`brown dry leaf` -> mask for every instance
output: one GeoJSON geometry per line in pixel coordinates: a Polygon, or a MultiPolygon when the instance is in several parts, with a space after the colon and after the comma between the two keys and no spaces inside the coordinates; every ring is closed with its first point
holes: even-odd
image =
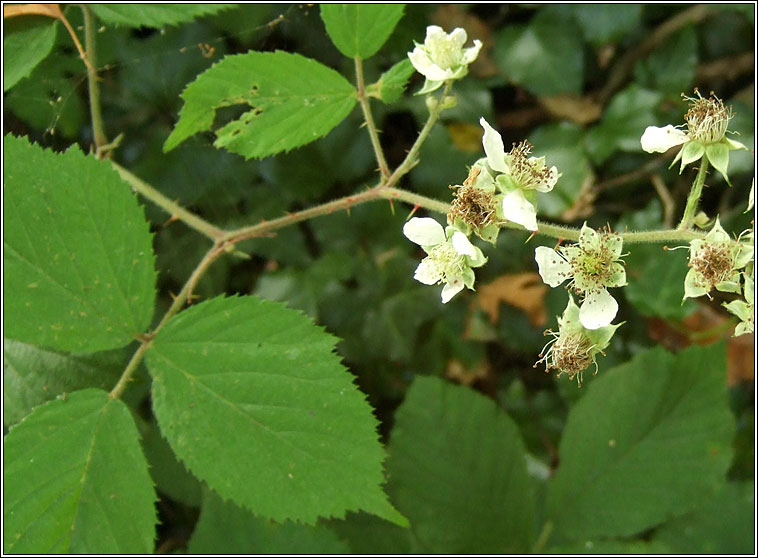
{"type": "Polygon", "coordinates": [[[693,344],[706,345],[713,343],[721,339],[726,335],[727,351],[727,385],[733,386],[743,381],[753,382],[755,375],[755,337],[751,333],[737,337],[732,337],[734,329],[732,328],[725,332],[723,327],[732,319],[704,303],[698,305],[698,310],[680,322],[674,323],[669,323],[658,318],[649,318],[648,323],[648,329],[650,337],[670,349],[676,351],[681,350],[693,344]]]}
{"type": "Polygon", "coordinates": [[[63,15],[58,4],[15,4],[7,5],[7,4],[3,6],[3,12],[4,18],[26,15],[39,15],[56,18],[57,19],[62,19],[63,15]]]}
{"type": "Polygon", "coordinates": [[[539,97],[538,99],[543,108],[548,111],[551,115],[559,119],[566,119],[581,125],[586,125],[599,119],[602,114],[602,107],[588,98],[575,95],[560,95],[551,97],[539,97]]]}
{"type": "Polygon", "coordinates": [[[18,4],[16,5],[3,5],[4,18],[26,15],[40,15],[54,18],[59,20],[64,25],[75,44],[81,58],[92,74],[97,74],[96,70],[90,62],[74,30],[60,9],[58,4],[18,4]]]}
{"type": "Polygon", "coordinates": [[[472,386],[475,382],[487,380],[491,374],[491,368],[486,361],[481,361],[473,368],[467,369],[462,363],[455,359],[451,359],[446,366],[445,377],[463,385],[472,386]]]}
{"type": "Polygon", "coordinates": [[[492,324],[498,323],[499,315],[499,304],[503,302],[520,309],[526,314],[531,324],[535,327],[543,326],[547,321],[547,315],[544,302],[544,298],[548,288],[542,281],[539,275],[535,271],[516,274],[505,274],[491,282],[477,287],[477,303],[488,316],[492,324]]]}
{"type": "Polygon", "coordinates": [[[490,54],[494,45],[494,41],[492,37],[492,32],[489,26],[473,14],[461,10],[460,6],[453,4],[444,4],[431,14],[431,22],[441,27],[449,34],[456,27],[462,27],[466,32],[469,40],[464,46],[468,46],[476,39],[480,40],[483,45],[478,57],[469,67],[472,75],[484,78],[497,75],[499,71],[490,54]]]}
{"type": "Polygon", "coordinates": [[[462,151],[474,153],[475,152],[483,151],[482,144],[482,130],[481,126],[468,123],[451,122],[446,126],[453,142],[456,147],[462,151]]]}

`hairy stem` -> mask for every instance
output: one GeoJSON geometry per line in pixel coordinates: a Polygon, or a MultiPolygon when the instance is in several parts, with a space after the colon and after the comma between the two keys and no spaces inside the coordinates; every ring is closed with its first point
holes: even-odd
{"type": "Polygon", "coordinates": [[[185,209],[175,202],[169,199],[149,184],[115,162],[110,163],[120,175],[122,179],[129,183],[133,189],[143,196],[157,205],[172,217],[178,219],[197,231],[208,237],[214,242],[224,237],[225,233],[223,230],[211,224],[189,211],[185,209]]]}
{"type": "Polygon", "coordinates": [[[698,203],[702,194],[702,190],[704,185],[709,163],[706,156],[703,156],[699,170],[690,192],[688,196],[683,216],[677,230],[686,230],[690,229],[694,221],[698,203]]]}
{"type": "Polygon", "coordinates": [[[357,91],[357,98],[363,112],[365,122],[368,129],[372,144],[383,182],[389,178],[390,174],[389,168],[384,155],[373,118],[368,97],[366,93],[362,61],[361,57],[357,56],[354,58],[355,64],[357,91]]]}
{"type": "Polygon", "coordinates": [[[86,5],[82,4],[81,7],[84,17],[85,37],[87,68],[90,111],[96,152],[97,158],[102,158],[104,153],[101,149],[109,143],[105,131],[101,108],[99,87],[96,66],[96,54],[95,21],[91,11],[86,5]]]}

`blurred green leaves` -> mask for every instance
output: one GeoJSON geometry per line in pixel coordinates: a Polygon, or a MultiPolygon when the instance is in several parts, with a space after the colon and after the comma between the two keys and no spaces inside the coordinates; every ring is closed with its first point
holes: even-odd
{"type": "Polygon", "coordinates": [[[734,432],[734,419],[728,407],[726,396],[723,344],[703,348],[693,347],[675,356],[658,347],[640,353],[628,363],[603,372],[588,385],[588,392],[575,406],[569,415],[559,448],[560,465],[549,486],[546,509],[559,537],[574,539],[635,535],[676,515],[691,511],[723,486],[732,455],[731,443],[734,432]]]}
{"type": "Polygon", "coordinates": [[[584,73],[584,57],[580,32],[571,19],[567,19],[560,14],[547,9],[540,10],[528,24],[508,26],[496,36],[495,59],[501,71],[513,82],[524,87],[533,94],[540,96],[550,96],[565,93],[579,93],[582,89],[584,73]]]}

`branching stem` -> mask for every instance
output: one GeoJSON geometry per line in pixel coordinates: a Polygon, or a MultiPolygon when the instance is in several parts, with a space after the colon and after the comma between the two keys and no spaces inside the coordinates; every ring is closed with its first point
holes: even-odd
{"type": "Polygon", "coordinates": [[[96,68],[96,51],[95,28],[94,16],[88,6],[82,4],[81,7],[84,17],[86,56],[85,60],[87,69],[89,98],[90,110],[96,154],[97,158],[102,158],[109,150],[101,151],[103,147],[109,143],[105,131],[104,122],[102,116],[100,97],[100,93],[98,81],[99,79],[96,68]]]}
{"type": "Polygon", "coordinates": [[[382,182],[384,182],[389,178],[390,174],[389,168],[378,136],[378,131],[374,122],[370,106],[370,102],[366,92],[362,61],[360,55],[354,58],[355,64],[357,91],[357,98],[363,112],[364,118],[369,134],[381,175],[382,182]]]}

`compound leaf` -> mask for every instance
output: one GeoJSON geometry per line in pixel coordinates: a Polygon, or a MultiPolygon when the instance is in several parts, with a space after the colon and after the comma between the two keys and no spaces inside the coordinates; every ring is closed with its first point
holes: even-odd
{"type": "Polygon", "coordinates": [[[5,180],[4,197],[5,207],[4,240],[6,336],[25,342],[70,352],[92,352],[125,346],[149,326],[154,306],[156,276],[151,234],[142,209],[128,187],[108,163],[85,155],[75,147],[59,155],[29,143],[27,139],[7,135],[4,139],[5,180]]]}
{"type": "Polygon", "coordinates": [[[334,352],[336,339],[312,323],[306,316],[283,305],[252,297],[212,299],[178,314],[157,334],[147,355],[147,364],[153,378],[153,409],[164,434],[177,455],[194,474],[225,499],[229,499],[259,515],[278,521],[291,519],[313,524],[318,517],[343,517],[346,511],[361,509],[399,523],[405,521],[391,505],[382,490],[384,452],[377,438],[375,416],[334,352]]]}
{"type": "Polygon", "coordinates": [[[146,461],[141,451],[137,429],[126,405],[101,390],[87,389],[47,403],[37,408],[26,419],[10,430],[4,440],[4,552],[18,554],[74,553],[93,554],[143,554],[152,552],[156,518],[154,506],[155,496],[146,461]]]}
{"type": "Polygon", "coordinates": [[[548,488],[547,514],[559,534],[568,539],[627,536],[635,534],[693,508],[723,485],[732,454],[731,443],[734,433],[734,421],[727,402],[724,349],[720,347],[690,348],[674,356],[660,347],[643,352],[627,363],[602,374],[589,385],[588,391],[570,412],[559,449],[560,465],[548,488]]]}
{"type": "Polygon", "coordinates": [[[164,144],[164,151],[169,151],[195,133],[211,129],[217,108],[247,104],[252,109],[215,131],[217,138],[214,145],[249,158],[261,158],[306,144],[327,134],[349,114],[356,102],[355,91],[352,85],[337,72],[316,61],[297,54],[279,51],[275,52],[254,52],[226,57],[199,76],[181,95],[185,102],[175,128],[164,144]]]}
{"type": "Polygon", "coordinates": [[[388,450],[390,456],[387,465],[390,480],[388,489],[399,510],[407,516],[416,539],[427,553],[526,553],[532,542],[535,505],[533,487],[526,468],[525,449],[516,425],[495,403],[467,388],[450,384],[436,378],[417,377],[398,411],[388,450]]]}
{"type": "Polygon", "coordinates": [[[398,22],[403,17],[404,4],[361,4],[325,4],[321,6],[321,16],[325,24],[327,32],[332,41],[341,53],[350,58],[358,56],[365,59],[374,55],[391,35],[398,22]]]}

